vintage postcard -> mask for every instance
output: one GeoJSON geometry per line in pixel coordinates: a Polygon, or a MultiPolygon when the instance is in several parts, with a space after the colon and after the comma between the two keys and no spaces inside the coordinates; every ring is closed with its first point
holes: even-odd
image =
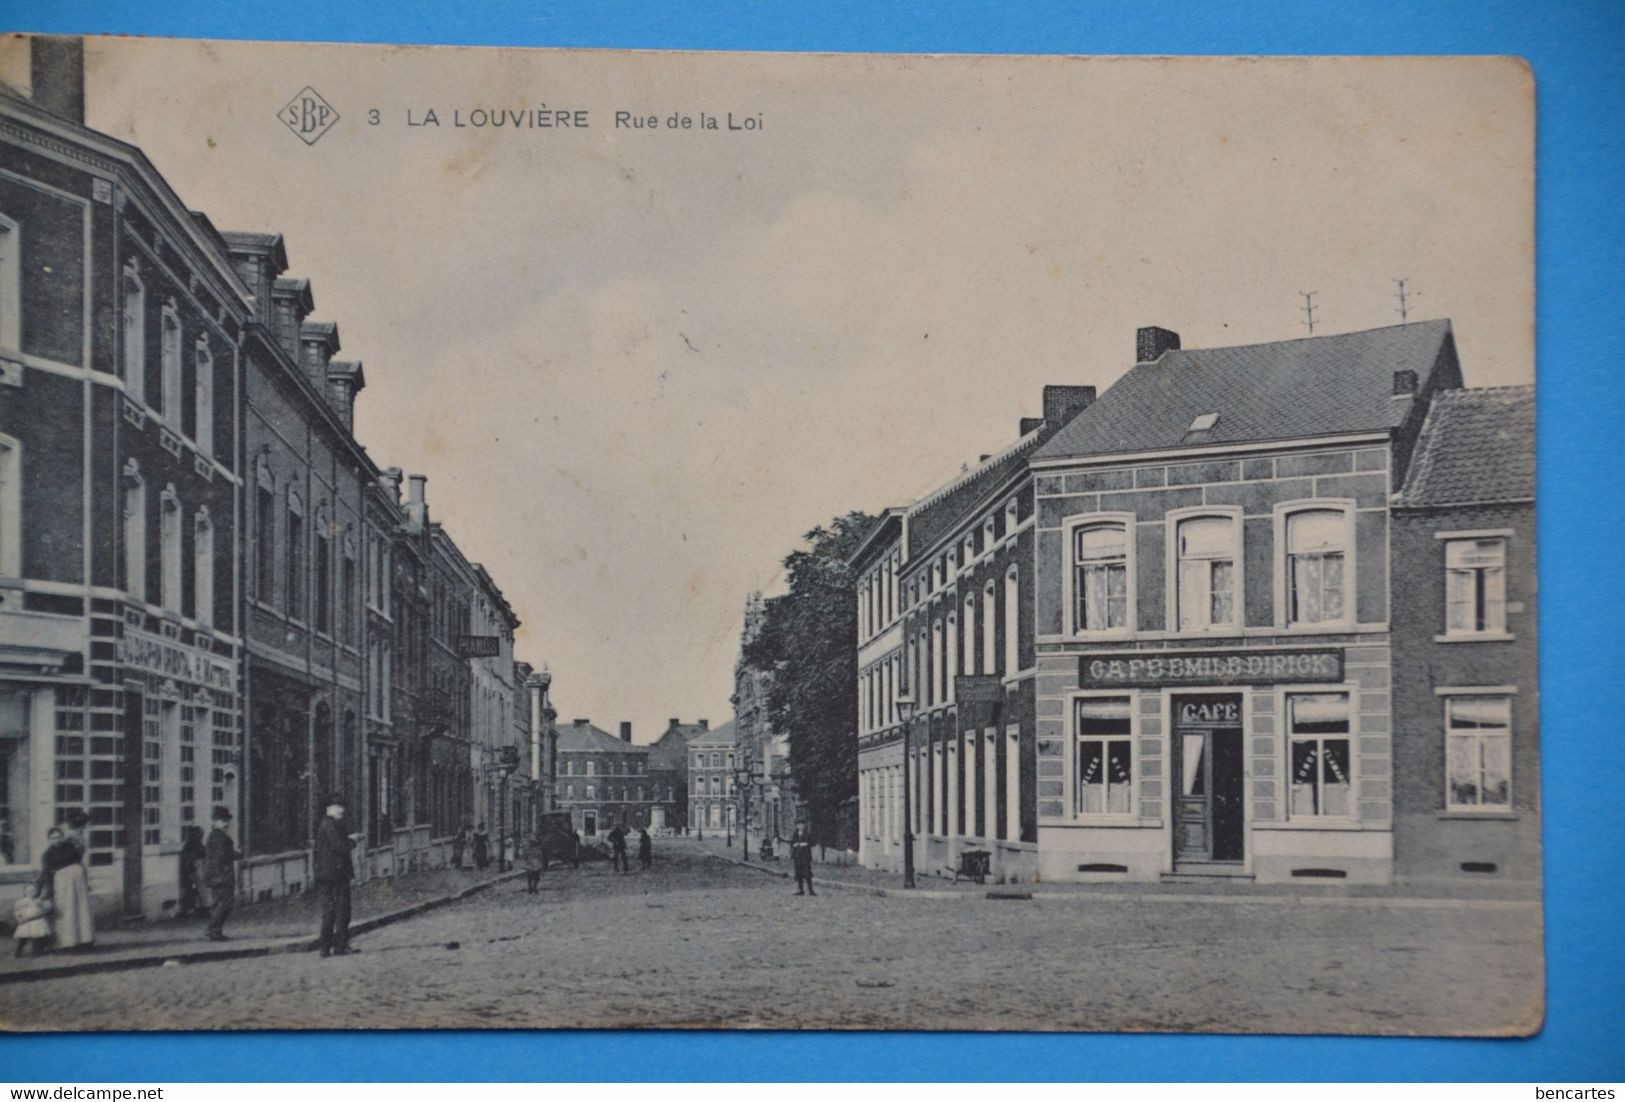
{"type": "Polygon", "coordinates": [[[0,956],[0,1024],[11,1030],[714,1027],[1522,1035],[1543,1020],[1533,389],[1533,81],[1513,58],[1122,58],[723,54],[319,45],[17,36],[0,47],[0,908],[15,946],[0,956]]]}

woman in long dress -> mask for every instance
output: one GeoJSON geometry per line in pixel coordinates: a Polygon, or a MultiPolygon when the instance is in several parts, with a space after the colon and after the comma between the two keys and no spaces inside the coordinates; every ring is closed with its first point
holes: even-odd
{"type": "Polygon", "coordinates": [[[59,949],[69,949],[91,945],[94,941],[93,915],[87,874],[83,862],[85,850],[81,832],[87,821],[82,814],[69,817],[69,831],[64,835],[54,827],[50,833],[51,841],[42,858],[42,881],[46,882],[53,901],[55,943],[59,949]]]}

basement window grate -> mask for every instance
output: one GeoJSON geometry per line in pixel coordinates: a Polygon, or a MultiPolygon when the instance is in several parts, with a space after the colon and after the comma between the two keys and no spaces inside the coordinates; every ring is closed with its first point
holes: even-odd
{"type": "Polygon", "coordinates": [[[1105,863],[1092,863],[1088,864],[1080,864],[1076,870],[1083,873],[1110,873],[1125,874],[1129,871],[1127,867],[1119,864],[1105,863]]]}
{"type": "Polygon", "coordinates": [[[1491,862],[1468,861],[1460,864],[1461,871],[1470,873],[1491,874],[1498,872],[1498,864],[1491,862]]]}
{"type": "Polygon", "coordinates": [[[1326,868],[1301,868],[1291,870],[1291,876],[1297,878],[1347,879],[1347,870],[1326,868]]]}

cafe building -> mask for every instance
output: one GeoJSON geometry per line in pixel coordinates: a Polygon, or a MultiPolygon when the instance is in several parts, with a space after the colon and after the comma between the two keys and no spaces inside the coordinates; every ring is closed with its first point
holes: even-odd
{"type": "Polygon", "coordinates": [[[1353,333],[1229,348],[1184,350],[1176,333],[1152,327],[1137,333],[1135,366],[1032,455],[1036,500],[1037,824],[1040,876],[1047,881],[1148,881],[1208,877],[1389,882],[1394,862],[1393,674],[1390,495],[1401,486],[1434,392],[1462,386],[1450,322],[1430,321],[1353,333]]]}

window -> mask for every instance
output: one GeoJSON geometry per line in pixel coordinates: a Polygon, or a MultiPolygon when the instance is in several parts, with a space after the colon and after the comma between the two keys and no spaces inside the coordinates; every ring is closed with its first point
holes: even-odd
{"type": "Polygon", "coordinates": [[[255,567],[256,599],[265,604],[270,604],[274,601],[275,557],[275,495],[271,477],[266,467],[262,464],[257,467],[257,482],[255,516],[255,567]]]}
{"type": "Polygon", "coordinates": [[[8,436],[0,435],[0,576],[21,576],[21,448],[19,442],[8,436]]]}
{"type": "Polygon", "coordinates": [[[996,541],[996,523],[994,515],[990,515],[985,519],[982,529],[982,549],[984,554],[991,551],[996,541]]]}
{"type": "Polygon", "coordinates": [[[964,538],[962,545],[961,562],[968,567],[974,560],[976,556],[975,543],[975,538],[974,534],[967,534],[964,538]]]}
{"type": "Polygon", "coordinates": [[[1238,535],[1240,527],[1236,518],[1229,516],[1201,516],[1177,520],[1175,528],[1176,579],[1175,598],[1178,627],[1182,632],[1238,627],[1238,535]]]}
{"type": "Polygon", "coordinates": [[[1215,427],[1219,417],[1219,413],[1211,412],[1198,415],[1191,422],[1188,431],[1192,433],[1210,431],[1215,427]]]}
{"type": "Polygon", "coordinates": [[[984,587],[982,603],[982,645],[980,671],[984,676],[996,673],[996,632],[997,622],[995,614],[996,604],[996,587],[994,581],[989,580],[984,587]]]}
{"type": "Polygon", "coordinates": [[[10,353],[21,353],[20,231],[18,224],[7,218],[0,217],[0,349],[10,353]]]}
{"type": "Polygon", "coordinates": [[[1129,625],[1129,529],[1126,521],[1088,522],[1073,530],[1073,586],[1074,630],[1080,632],[1101,632],[1127,629],[1129,625]]]}
{"type": "Polygon", "coordinates": [[[33,833],[32,802],[29,797],[29,777],[31,733],[30,712],[33,695],[31,691],[10,687],[0,691],[0,823],[4,824],[4,836],[0,838],[0,865],[26,865],[30,863],[33,833]]]}
{"type": "Polygon", "coordinates": [[[1451,809],[1475,810],[1492,809],[1511,810],[1511,728],[1510,699],[1503,696],[1462,696],[1446,697],[1447,785],[1447,807],[1451,809]]]}
{"type": "Polygon", "coordinates": [[[1295,817],[1346,817],[1351,814],[1350,725],[1349,696],[1345,693],[1315,693],[1311,694],[1289,694],[1286,699],[1290,742],[1290,814],[1295,817]]]}
{"type": "Polygon", "coordinates": [[[1126,697],[1080,699],[1077,703],[1076,802],[1078,815],[1126,815],[1133,811],[1133,773],[1130,699],[1126,697]]]}
{"type": "Polygon", "coordinates": [[[954,703],[956,690],[955,681],[960,672],[958,638],[958,631],[955,612],[949,612],[944,628],[945,665],[942,698],[946,703],[954,703]]]}
{"type": "Polygon", "coordinates": [[[967,594],[964,600],[963,609],[962,635],[963,670],[967,676],[976,673],[976,630],[977,608],[974,594],[967,594]]]}
{"type": "Polygon", "coordinates": [[[193,559],[194,617],[199,624],[206,628],[212,626],[214,614],[214,587],[215,565],[214,531],[209,513],[206,507],[199,510],[194,520],[193,559]]]}
{"type": "Polygon", "coordinates": [[[1452,539],[1445,543],[1446,571],[1446,634],[1451,635],[1497,634],[1506,632],[1505,569],[1506,543],[1505,538],[1452,539]]]}
{"type": "Polygon", "coordinates": [[[314,584],[315,626],[318,631],[329,635],[333,635],[332,612],[332,550],[331,525],[324,508],[317,513],[315,552],[315,579],[314,584]]]}
{"type": "Polygon", "coordinates": [[[1003,616],[1004,624],[1004,677],[1012,677],[1020,670],[1019,647],[1019,569],[1012,565],[1005,575],[1003,616]]]}
{"type": "Polygon", "coordinates": [[[286,559],[287,569],[286,592],[286,610],[289,616],[297,620],[304,620],[308,614],[305,605],[304,523],[303,506],[297,494],[291,491],[288,496],[286,540],[286,559]]]}
{"type": "Polygon", "coordinates": [[[194,440],[199,451],[205,456],[212,456],[214,448],[214,364],[211,353],[205,340],[200,338],[196,345],[194,355],[195,376],[194,387],[194,440]]]}
{"type": "Polygon", "coordinates": [[[1288,625],[1336,624],[1347,621],[1351,604],[1347,591],[1350,511],[1340,508],[1312,508],[1289,513],[1285,515],[1285,541],[1286,555],[1284,583],[1288,625]]]}
{"type": "Polygon", "coordinates": [[[122,293],[122,313],[121,318],[123,343],[122,374],[127,396],[138,403],[144,399],[145,361],[146,348],[145,341],[145,289],[133,261],[124,271],[122,293]]]}
{"type": "Polygon", "coordinates": [[[125,576],[125,590],[137,601],[145,602],[147,598],[146,543],[146,502],[145,485],[133,458],[125,467],[123,479],[124,491],[123,525],[125,576]]]}
{"type": "Polygon", "coordinates": [[[1005,504],[1004,513],[1004,536],[1009,537],[1016,531],[1018,520],[1018,502],[1013,498],[1005,504]]]}
{"type": "Polygon", "coordinates": [[[161,411],[164,421],[176,429],[180,429],[182,420],[181,383],[182,370],[181,359],[181,327],[172,302],[163,308],[160,331],[161,411]]]}
{"type": "Polygon", "coordinates": [[[341,571],[341,597],[340,614],[343,620],[341,627],[341,635],[344,642],[350,644],[355,643],[357,573],[356,552],[353,540],[346,536],[341,571]]]}

